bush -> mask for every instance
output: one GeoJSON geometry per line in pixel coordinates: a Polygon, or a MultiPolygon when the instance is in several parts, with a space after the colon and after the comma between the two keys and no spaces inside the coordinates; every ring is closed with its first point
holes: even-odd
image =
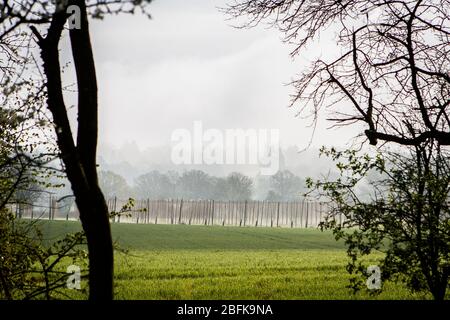
{"type": "Polygon", "coordinates": [[[67,295],[66,287],[68,278],[71,274],[62,269],[62,265],[76,264],[80,266],[86,263],[87,254],[84,248],[85,237],[83,232],[67,235],[62,239],[47,246],[44,245],[44,239],[36,221],[27,222],[15,218],[13,214],[7,209],[1,209],[0,214],[0,299],[45,299],[49,300],[62,295],[67,295]]]}

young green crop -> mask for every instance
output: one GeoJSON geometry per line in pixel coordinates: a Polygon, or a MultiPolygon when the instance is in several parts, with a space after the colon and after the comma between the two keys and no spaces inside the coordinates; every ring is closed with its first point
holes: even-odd
{"type": "MultiPolygon", "coordinates": [[[[335,241],[331,233],[310,229],[215,227],[175,225],[156,225],[112,224],[113,238],[124,248],[131,249],[128,254],[116,253],[115,262],[115,299],[430,299],[431,296],[410,294],[405,287],[392,283],[385,283],[382,295],[372,296],[366,292],[361,292],[355,295],[346,287],[349,283],[349,276],[345,269],[347,258],[343,244],[335,241]]],[[[50,221],[43,224],[44,233],[49,241],[67,232],[73,232],[80,228],[77,222],[50,221]]],[[[378,256],[372,256],[370,261],[376,263],[378,256]]]]}

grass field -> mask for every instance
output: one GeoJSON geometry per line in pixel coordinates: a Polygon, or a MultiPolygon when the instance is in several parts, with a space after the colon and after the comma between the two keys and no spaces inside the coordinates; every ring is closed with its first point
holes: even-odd
{"type": "MultiPolygon", "coordinates": [[[[131,249],[128,255],[116,253],[115,275],[116,299],[429,299],[430,296],[410,294],[401,284],[385,283],[383,293],[375,297],[364,292],[353,295],[347,287],[348,277],[345,267],[347,260],[344,245],[335,241],[331,234],[312,229],[253,228],[172,225],[150,225],[112,224],[113,236],[123,248],[131,249]]],[[[79,230],[81,226],[77,222],[53,221],[41,223],[46,237],[50,241],[65,233],[79,230]]],[[[376,263],[376,255],[372,261],[376,263]]]]}

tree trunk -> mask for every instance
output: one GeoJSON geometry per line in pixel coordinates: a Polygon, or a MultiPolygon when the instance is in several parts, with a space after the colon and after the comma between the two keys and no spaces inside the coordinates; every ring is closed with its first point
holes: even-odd
{"type": "Polygon", "coordinates": [[[75,0],[72,2],[80,8],[80,29],[73,28],[69,31],[75,69],[77,78],[78,96],[78,118],[77,149],[80,162],[85,174],[90,191],[86,198],[80,195],[80,205],[82,201],[83,210],[80,214],[82,224],[87,236],[89,253],[90,269],[89,281],[90,285],[90,299],[113,299],[113,251],[108,208],[104,197],[98,183],[96,160],[98,128],[98,104],[96,72],[89,31],[88,18],[85,0],[75,0]]]}
{"type": "Polygon", "coordinates": [[[93,191],[87,196],[80,195],[75,199],[79,208],[82,225],[87,237],[89,257],[89,281],[90,291],[89,298],[92,300],[111,300],[113,297],[113,243],[112,243],[108,209],[106,202],[100,188],[97,188],[97,191],[93,191]]]}
{"type": "Polygon", "coordinates": [[[76,4],[81,10],[81,29],[71,29],[70,34],[74,63],[77,76],[78,98],[78,121],[77,144],[75,144],[64,102],[58,46],[67,16],[64,10],[54,13],[48,32],[44,39],[35,28],[32,29],[38,40],[44,65],[44,72],[47,79],[47,105],[53,116],[60,155],[65,167],[65,171],[70,182],[80,214],[80,219],[88,241],[89,259],[89,287],[91,300],[109,300],[113,298],[113,248],[107,204],[98,183],[96,166],[97,130],[98,109],[97,104],[97,86],[94,61],[90,39],[85,0],[72,0],[69,4],[76,4]]]}
{"type": "Polygon", "coordinates": [[[446,291],[447,285],[448,280],[445,280],[445,282],[439,281],[441,282],[433,283],[433,287],[430,288],[430,290],[432,294],[435,301],[442,301],[444,300],[446,291]]]}

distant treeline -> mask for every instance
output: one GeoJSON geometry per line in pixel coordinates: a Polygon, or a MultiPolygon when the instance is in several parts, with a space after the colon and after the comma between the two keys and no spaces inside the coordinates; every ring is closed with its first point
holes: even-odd
{"type": "Polygon", "coordinates": [[[111,171],[99,171],[99,181],[106,198],[123,198],[133,197],[139,199],[191,199],[228,200],[236,201],[245,200],[291,201],[300,199],[305,189],[304,180],[287,170],[279,171],[273,176],[258,176],[252,178],[237,172],[230,173],[227,177],[219,177],[211,176],[200,170],[191,170],[180,173],[174,171],[162,172],[154,170],[135,178],[134,185],[130,186],[124,178],[118,174],[111,171]]]}

